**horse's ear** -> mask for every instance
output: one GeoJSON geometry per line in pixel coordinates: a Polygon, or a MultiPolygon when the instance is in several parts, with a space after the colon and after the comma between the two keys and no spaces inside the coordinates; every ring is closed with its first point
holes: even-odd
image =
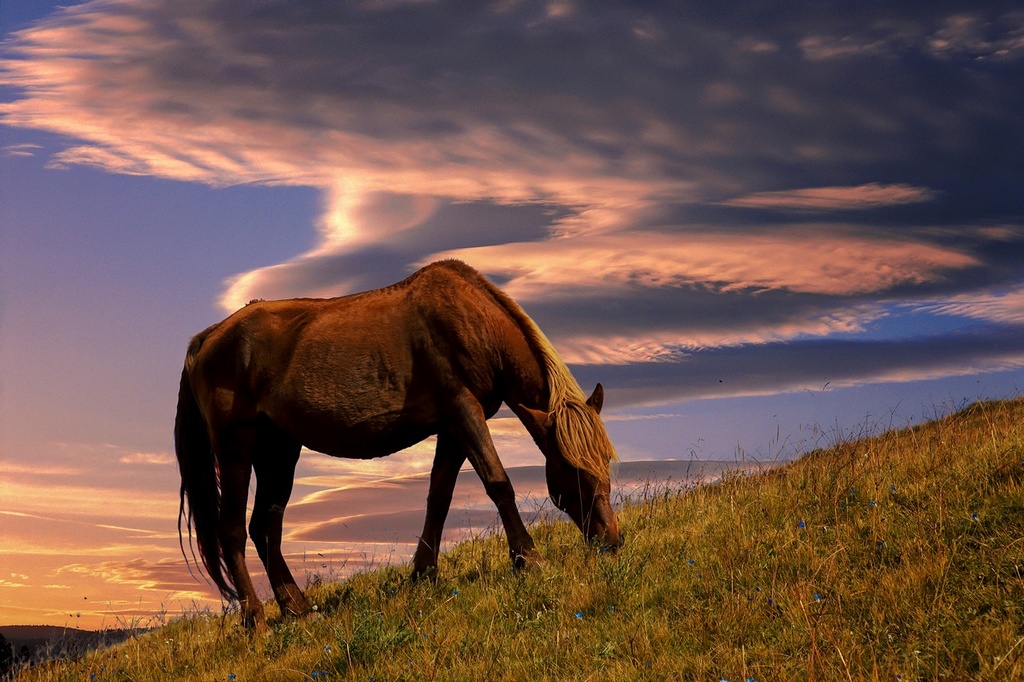
{"type": "Polygon", "coordinates": [[[603,406],[604,398],[604,392],[603,387],[599,382],[591,396],[586,400],[587,404],[599,414],[603,406]]]}
{"type": "Polygon", "coordinates": [[[524,405],[520,405],[521,409],[530,416],[539,430],[544,431],[550,430],[554,424],[554,414],[550,412],[532,409],[524,405]]]}

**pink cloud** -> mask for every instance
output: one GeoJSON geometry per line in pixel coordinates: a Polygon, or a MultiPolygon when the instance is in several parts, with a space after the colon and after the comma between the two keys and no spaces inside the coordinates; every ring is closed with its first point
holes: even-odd
{"type": "Polygon", "coordinates": [[[837,296],[875,292],[900,284],[917,284],[942,279],[944,270],[977,266],[977,259],[954,250],[922,243],[857,235],[836,225],[830,229],[778,228],[769,233],[752,234],[708,233],[631,233],[474,248],[441,253],[436,256],[462,258],[487,272],[512,278],[504,287],[515,297],[527,300],[544,296],[550,288],[573,283],[597,286],[677,287],[700,283],[714,284],[723,290],[746,289],[777,289],[837,296]]]}
{"type": "MultiPolygon", "coordinates": [[[[675,289],[700,286],[720,291],[787,291],[802,294],[855,298],[906,284],[917,285],[940,281],[951,271],[978,265],[977,259],[956,250],[917,242],[866,236],[840,226],[796,226],[765,233],[744,234],[704,232],[607,234],[457,250],[435,255],[463,259],[485,272],[505,280],[504,289],[517,299],[527,302],[548,298],[560,289],[584,286],[596,291],[675,289]]],[[[686,349],[779,341],[805,336],[822,336],[859,331],[880,314],[877,306],[851,305],[783,322],[776,320],[767,328],[756,323],[728,331],[711,327],[700,331],[642,328],[635,334],[589,332],[586,336],[560,337],[560,351],[569,361],[613,363],[675,359],[686,349]]]]}
{"type": "Polygon", "coordinates": [[[864,185],[823,187],[755,193],[722,202],[723,205],[747,208],[816,211],[858,210],[931,201],[937,194],[928,188],[916,187],[903,184],[889,184],[869,183],[864,185]]]}

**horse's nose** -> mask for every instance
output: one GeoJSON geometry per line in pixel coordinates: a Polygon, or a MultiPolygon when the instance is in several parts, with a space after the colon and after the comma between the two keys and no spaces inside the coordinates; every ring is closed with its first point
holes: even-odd
{"type": "Polygon", "coordinates": [[[606,542],[601,545],[601,551],[614,554],[624,545],[624,534],[620,531],[615,539],[606,542]]]}

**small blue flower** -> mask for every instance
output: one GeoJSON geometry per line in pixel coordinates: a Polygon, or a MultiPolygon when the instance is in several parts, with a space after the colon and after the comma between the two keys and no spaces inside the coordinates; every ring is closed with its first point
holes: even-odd
{"type": "Polygon", "coordinates": [[[693,566],[695,563],[696,562],[692,559],[689,559],[687,564],[693,566]]]}
{"type": "Polygon", "coordinates": [[[457,589],[453,589],[452,594],[454,596],[458,596],[459,592],[457,589]]]}
{"type": "Polygon", "coordinates": [[[773,606],[775,603],[773,598],[769,598],[768,603],[769,606],[773,606]]]}
{"type": "Polygon", "coordinates": [[[581,611],[577,611],[574,615],[576,619],[582,619],[584,615],[585,614],[581,611]]]}
{"type": "Polygon", "coordinates": [[[979,516],[977,513],[972,513],[972,517],[971,515],[972,520],[978,520],[979,516]]]}
{"type": "Polygon", "coordinates": [[[814,601],[818,602],[821,601],[822,597],[820,593],[815,593],[813,596],[814,601]]]}
{"type": "Polygon", "coordinates": [[[895,486],[891,486],[890,488],[890,492],[892,493],[896,493],[897,491],[896,487],[895,486]]]}
{"type": "Polygon", "coordinates": [[[876,506],[876,502],[875,500],[871,500],[869,503],[870,506],[876,506]]]}
{"type": "Polygon", "coordinates": [[[802,529],[806,527],[806,525],[804,521],[802,520],[797,523],[798,527],[802,529]]]}
{"type": "Polygon", "coordinates": [[[326,653],[330,653],[331,649],[331,647],[329,644],[324,646],[324,652],[326,653]]]}

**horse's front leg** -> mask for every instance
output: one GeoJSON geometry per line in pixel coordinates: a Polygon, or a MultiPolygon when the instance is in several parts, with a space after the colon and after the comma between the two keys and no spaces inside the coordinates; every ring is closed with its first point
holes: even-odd
{"type": "Polygon", "coordinates": [[[451,432],[455,435],[483,484],[488,495],[497,508],[505,529],[511,558],[515,569],[524,568],[539,562],[540,556],[531,537],[524,524],[517,508],[514,489],[502,464],[499,459],[491,438],[482,406],[467,390],[457,401],[459,419],[452,427],[451,432]]]}
{"type": "Polygon", "coordinates": [[[414,557],[412,579],[433,576],[436,572],[440,545],[444,524],[451,504],[453,492],[461,466],[466,458],[465,451],[458,447],[456,438],[442,431],[438,436],[430,481],[424,525],[414,557]]]}

